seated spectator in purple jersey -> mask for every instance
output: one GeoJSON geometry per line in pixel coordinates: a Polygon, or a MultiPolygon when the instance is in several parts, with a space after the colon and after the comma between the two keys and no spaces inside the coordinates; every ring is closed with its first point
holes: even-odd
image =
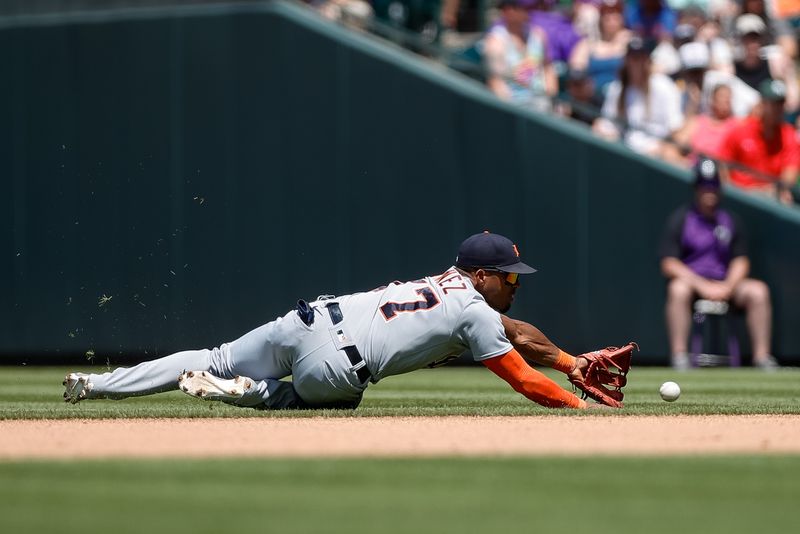
{"type": "Polygon", "coordinates": [[[625,14],[626,26],[643,39],[657,41],[670,41],[677,24],[677,15],[663,0],[637,0],[627,4],[625,14]]]}
{"type": "Polygon", "coordinates": [[[550,60],[554,63],[564,63],[568,61],[574,47],[581,38],[573,26],[571,20],[562,13],[552,9],[556,0],[532,0],[530,11],[532,25],[540,28],[547,34],[547,49],[550,60]]]}
{"type": "Polygon", "coordinates": [[[721,182],[716,164],[711,159],[701,159],[694,168],[694,202],[678,209],[668,220],[660,246],[661,270],[668,282],[665,313],[671,352],[671,365],[678,370],[689,369],[688,346],[693,303],[696,298],[728,302],[734,307],[745,311],[747,325],[752,344],[753,365],[765,370],[775,369],[779,365],[770,354],[772,314],[769,289],[764,282],[749,277],[750,263],[747,253],[747,246],[741,223],[737,217],[720,207],[721,193],[721,182]]]}

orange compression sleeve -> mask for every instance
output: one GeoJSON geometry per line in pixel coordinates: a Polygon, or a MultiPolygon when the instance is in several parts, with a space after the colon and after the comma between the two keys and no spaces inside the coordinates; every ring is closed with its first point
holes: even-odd
{"type": "Polygon", "coordinates": [[[512,388],[534,402],[547,407],[558,408],[568,407],[573,408],[586,408],[586,402],[573,394],[565,390],[546,376],[528,365],[516,350],[512,350],[504,355],[481,361],[482,363],[494,373],[510,384],[512,388]]]}
{"type": "Polygon", "coordinates": [[[553,369],[560,371],[566,374],[570,373],[575,369],[576,365],[576,358],[560,349],[556,362],[552,366],[553,369]]]}

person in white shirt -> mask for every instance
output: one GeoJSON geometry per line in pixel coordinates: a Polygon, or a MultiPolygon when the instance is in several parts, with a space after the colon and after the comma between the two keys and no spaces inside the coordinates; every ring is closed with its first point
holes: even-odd
{"type": "Polygon", "coordinates": [[[650,49],[643,40],[637,37],[630,40],[619,79],[610,84],[602,109],[602,115],[593,126],[595,132],[602,137],[611,140],[622,139],[629,147],[637,152],[653,157],[664,157],[669,139],[683,124],[683,115],[681,110],[680,95],[675,83],[666,75],[651,72],[650,49]]]}

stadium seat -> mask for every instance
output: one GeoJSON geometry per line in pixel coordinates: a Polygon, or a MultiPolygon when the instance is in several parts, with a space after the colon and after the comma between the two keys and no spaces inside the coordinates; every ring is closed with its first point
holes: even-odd
{"type": "Polygon", "coordinates": [[[735,313],[731,308],[728,302],[697,299],[693,306],[692,325],[690,341],[690,360],[693,367],[710,367],[722,365],[726,363],[732,367],[739,367],[741,363],[740,348],[735,326],[735,313]],[[723,347],[723,338],[726,342],[723,347]]]}

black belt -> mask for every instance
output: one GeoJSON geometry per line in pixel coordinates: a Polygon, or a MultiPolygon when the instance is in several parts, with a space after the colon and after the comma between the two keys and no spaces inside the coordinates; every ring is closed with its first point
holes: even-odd
{"type": "MultiPolygon", "coordinates": [[[[359,380],[363,384],[370,380],[371,374],[357,348],[355,345],[347,346],[342,349],[346,354],[349,360],[355,369],[356,374],[359,380]]],[[[338,303],[334,302],[325,305],[328,311],[334,326],[343,321],[343,314],[338,303]]]]}

